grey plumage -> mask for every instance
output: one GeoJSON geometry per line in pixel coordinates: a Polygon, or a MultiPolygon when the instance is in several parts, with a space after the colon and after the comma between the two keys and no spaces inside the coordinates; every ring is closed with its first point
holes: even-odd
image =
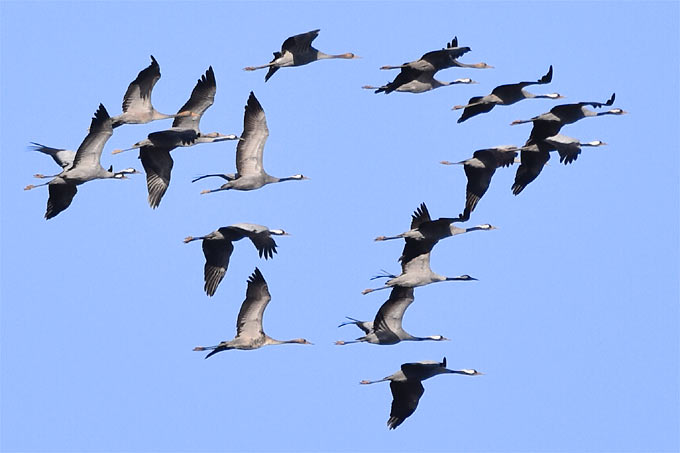
{"type": "Polygon", "coordinates": [[[217,346],[197,346],[193,351],[202,351],[209,350],[206,359],[219,352],[232,349],[250,350],[259,348],[263,346],[292,343],[305,344],[312,344],[301,338],[284,341],[276,340],[266,335],[263,329],[263,318],[264,312],[271,299],[267,283],[259,269],[255,268],[253,274],[249,277],[245,300],[242,304],[237,319],[237,333],[233,340],[220,342],[217,346]]]}
{"type": "Polygon", "coordinates": [[[190,236],[184,239],[185,244],[197,240],[202,240],[202,248],[206,260],[204,268],[204,290],[208,296],[213,296],[216,290],[226,273],[233,250],[233,242],[248,237],[257,249],[260,257],[266,259],[273,258],[277,245],[271,235],[289,235],[285,231],[278,229],[270,229],[261,225],[246,223],[241,223],[219,228],[206,236],[194,237],[190,236]]]}

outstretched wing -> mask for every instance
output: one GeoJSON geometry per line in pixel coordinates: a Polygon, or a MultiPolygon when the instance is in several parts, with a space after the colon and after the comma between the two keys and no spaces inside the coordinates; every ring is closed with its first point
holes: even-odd
{"type": "Polygon", "coordinates": [[[394,429],[400,425],[407,418],[414,413],[418,405],[419,400],[424,392],[424,388],[419,380],[407,380],[405,381],[390,381],[390,387],[393,398],[390,414],[387,424],[390,429],[394,429]]]}
{"type": "Polygon", "coordinates": [[[411,229],[415,229],[419,228],[421,224],[432,221],[430,215],[425,203],[424,202],[412,213],[411,229]]]}
{"type": "Polygon", "coordinates": [[[147,183],[149,205],[154,209],[157,208],[169,185],[171,176],[171,172],[173,165],[173,160],[170,154],[170,149],[151,146],[145,146],[140,149],[139,157],[145,170],[147,183]]]}
{"type": "Polygon", "coordinates": [[[230,241],[224,240],[212,240],[204,239],[202,242],[202,247],[206,261],[204,267],[204,282],[205,280],[204,290],[208,296],[213,296],[218,286],[224,277],[228,266],[230,257],[233,250],[233,245],[230,241]]]}
{"type": "Polygon", "coordinates": [[[59,149],[46,146],[35,142],[31,142],[31,149],[49,155],[61,168],[65,169],[73,164],[75,156],[75,151],[64,149],[59,149]]]}
{"type": "Polygon", "coordinates": [[[159,65],[153,56],[151,56],[151,64],[146,68],[139,72],[137,77],[128,87],[123,99],[122,108],[123,112],[138,110],[139,111],[151,111],[153,108],[151,102],[151,93],[154,86],[161,77],[160,69],[159,65]]]}
{"type": "Polygon", "coordinates": [[[263,313],[271,299],[267,284],[262,274],[257,267],[248,280],[248,285],[246,293],[246,298],[242,305],[237,318],[237,337],[243,336],[253,338],[264,335],[262,324],[263,313]]]}
{"type": "Polygon", "coordinates": [[[521,163],[517,170],[515,180],[512,189],[513,194],[517,195],[522,192],[527,185],[536,179],[549,159],[550,157],[549,153],[542,144],[538,144],[538,151],[521,151],[521,163]]]}
{"type": "Polygon", "coordinates": [[[241,176],[257,174],[263,172],[263,151],[269,132],[267,126],[265,114],[261,105],[251,90],[245,109],[243,132],[237,145],[236,158],[236,163],[237,173],[241,176]]]}
{"type": "Polygon", "coordinates": [[[61,178],[56,178],[48,183],[49,195],[45,217],[47,219],[51,219],[69,207],[77,191],[76,185],[67,182],[61,178]]]}
{"type": "Polygon", "coordinates": [[[290,37],[285,40],[282,45],[281,50],[282,53],[288,51],[294,54],[297,53],[302,53],[306,52],[310,50],[312,41],[319,35],[320,29],[296,35],[290,37]]]}
{"type": "Polygon", "coordinates": [[[79,147],[75,155],[73,163],[73,168],[81,165],[94,168],[100,167],[100,158],[105,144],[113,134],[112,123],[111,119],[104,106],[101,103],[91,122],[89,133],[79,147]]]}
{"type": "Polygon", "coordinates": [[[457,47],[457,38],[453,38],[455,39],[444,49],[428,52],[422,56],[419,61],[411,66],[417,69],[429,69],[435,71],[451,67],[455,65],[455,60],[471,50],[469,47],[457,47]],[[425,62],[425,64],[419,63],[421,62],[425,62]]]}
{"type": "Polygon", "coordinates": [[[212,66],[210,66],[204,75],[201,76],[193,90],[189,99],[179,110],[178,113],[188,111],[192,112],[192,115],[180,117],[176,117],[173,122],[172,127],[175,128],[192,129],[199,133],[199,123],[202,116],[209,107],[213,104],[216,91],[216,80],[212,66]]]}
{"type": "Polygon", "coordinates": [[[396,332],[402,329],[402,322],[403,316],[406,310],[414,300],[414,289],[405,287],[395,286],[392,290],[388,299],[379,309],[373,322],[373,327],[376,332],[381,331],[387,331],[396,332]]]}

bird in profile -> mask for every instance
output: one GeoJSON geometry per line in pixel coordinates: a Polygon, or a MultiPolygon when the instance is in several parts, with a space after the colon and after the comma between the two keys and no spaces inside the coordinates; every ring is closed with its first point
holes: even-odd
{"type": "Polygon", "coordinates": [[[546,138],[544,141],[548,144],[556,149],[560,157],[560,163],[569,164],[573,162],[577,159],[581,152],[581,147],[597,147],[606,145],[608,144],[600,140],[595,140],[587,142],[582,142],[578,139],[560,134],[546,138]]]}
{"type": "Polygon", "coordinates": [[[263,154],[265,143],[269,135],[265,114],[260,103],[251,90],[245,109],[243,132],[237,145],[236,156],[236,174],[212,174],[204,175],[194,179],[192,183],[208,177],[220,177],[228,181],[217,189],[201,191],[202,194],[232,189],[246,191],[258,189],[268,184],[294,180],[303,180],[310,179],[300,174],[282,178],[274,177],[266,173],[263,167],[263,154]]]}
{"type": "Polygon", "coordinates": [[[559,99],[564,97],[557,93],[537,95],[527,92],[524,88],[531,85],[536,85],[547,84],[551,82],[553,73],[552,64],[547,73],[536,81],[525,81],[511,84],[502,85],[495,87],[489,95],[471,97],[466,105],[455,105],[452,110],[464,109],[463,113],[457,122],[460,123],[474,116],[491,111],[497,105],[511,105],[524,99],[538,99],[542,98],[553,99],[559,99]]]}
{"type": "Polygon", "coordinates": [[[218,286],[226,273],[231,255],[234,249],[233,242],[248,237],[257,249],[260,257],[266,259],[273,258],[277,245],[271,235],[290,235],[282,229],[270,229],[261,225],[246,223],[241,223],[220,228],[204,236],[194,237],[190,236],[184,239],[184,244],[197,240],[202,240],[202,247],[206,262],[204,268],[204,290],[208,296],[213,296],[218,286]]]}
{"type": "Polygon", "coordinates": [[[354,324],[364,331],[365,335],[353,341],[336,341],[335,345],[343,345],[352,343],[365,342],[382,345],[390,345],[399,343],[401,341],[442,341],[449,340],[441,335],[436,335],[424,337],[417,337],[413,336],[404,330],[402,326],[403,317],[406,310],[414,300],[414,289],[398,286],[394,286],[388,299],[380,308],[377,313],[373,322],[369,322],[361,321],[347,317],[351,321],[342,323],[339,327],[350,324],[354,324]]]}
{"type": "Polygon", "coordinates": [[[488,189],[492,178],[497,168],[509,166],[513,164],[520,148],[510,145],[505,145],[492,148],[478,150],[473,153],[473,157],[459,162],[454,163],[447,161],[440,162],[446,165],[452,165],[456,164],[463,165],[467,179],[466,196],[466,201],[464,211],[459,217],[459,221],[465,221],[469,219],[471,213],[488,189]]]}
{"type": "Polygon", "coordinates": [[[393,398],[390,414],[387,424],[389,429],[395,429],[414,413],[424,392],[422,381],[440,374],[459,374],[469,376],[476,376],[484,374],[473,369],[450,370],[446,368],[446,357],[442,362],[430,361],[424,361],[412,363],[405,363],[401,365],[401,369],[393,374],[382,379],[374,381],[362,380],[359,384],[371,384],[390,380],[390,387],[393,398]]]}
{"type": "Polygon", "coordinates": [[[435,71],[422,71],[408,67],[404,67],[393,81],[379,87],[377,86],[366,85],[361,88],[366,89],[373,89],[376,94],[383,92],[388,94],[394,91],[401,92],[420,93],[432,90],[440,87],[458,84],[475,84],[478,83],[469,78],[461,78],[448,82],[440,81],[434,78],[435,71]]]}
{"type": "Polygon", "coordinates": [[[452,235],[478,230],[490,230],[496,228],[487,224],[465,229],[459,229],[449,224],[458,219],[442,218],[435,221],[431,220],[427,207],[422,203],[412,216],[411,230],[400,235],[392,237],[381,236],[375,239],[379,241],[394,239],[403,237],[406,241],[400,259],[402,271],[399,276],[387,273],[371,278],[389,278],[383,287],[363,290],[361,294],[367,294],[374,291],[399,286],[411,288],[441,281],[469,281],[478,279],[465,275],[454,277],[448,277],[436,274],[430,269],[430,253],[439,240],[452,235]]]}
{"type": "Polygon", "coordinates": [[[250,350],[269,345],[290,344],[294,343],[301,344],[313,344],[302,338],[283,341],[274,339],[265,334],[263,328],[263,314],[271,299],[267,283],[259,269],[255,268],[253,274],[249,277],[245,300],[242,304],[237,319],[237,333],[233,340],[220,342],[217,346],[196,346],[193,351],[211,351],[206,355],[206,359],[219,352],[233,349],[250,350]]]}
{"type": "MultiPolygon", "coordinates": [[[[611,109],[606,111],[596,112],[587,108],[589,106],[596,108],[601,108],[605,106],[611,106],[615,100],[615,93],[604,103],[598,102],[583,102],[568,104],[564,104],[553,107],[550,111],[534,117],[528,120],[517,120],[512,122],[511,125],[523,124],[525,123],[541,121],[556,123],[553,127],[561,127],[568,124],[571,124],[583,118],[607,115],[620,115],[629,113],[619,108],[611,109]]],[[[559,130],[549,135],[556,135],[559,130]]]]}
{"type": "Polygon", "coordinates": [[[144,124],[156,120],[179,117],[190,116],[191,112],[187,110],[181,110],[177,114],[171,115],[158,112],[153,106],[151,102],[151,94],[154,87],[161,76],[160,67],[155,58],[151,56],[151,64],[146,68],[139,72],[137,77],[128,87],[123,99],[122,108],[123,113],[112,118],[112,127],[115,128],[124,124],[144,124]]]}
{"type": "Polygon", "coordinates": [[[380,68],[382,70],[401,69],[406,67],[421,71],[431,71],[433,74],[440,70],[452,67],[471,68],[483,69],[488,68],[494,68],[484,63],[469,64],[461,63],[456,59],[458,58],[471,50],[469,47],[459,47],[457,37],[454,38],[444,49],[428,52],[423,55],[417,60],[394,66],[387,65],[380,68]]]}
{"type": "MultiPolygon", "coordinates": [[[[440,240],[449,237],[473,231],[486,231],[496,229],[496,227],[489,224],[484,224],[466,228],[461,228],[457,227],[452,223],[460,221],[460,218],[440,218],[436,220],[431,219],[429,212],[424,202],[412,213],[411,230],[394,236],[380,236],[375,238],[375,241],[382,241],[398,239],[411,239],[422,246],[422,250],[416,250],[416,255],[431,249],[440,240]]],[[[402,257],[402,259],[409,259],[409,257],[402,257]]]]}
{"type": "Polygon", "coordinates": [[[236,135],[230,134],[226,135],[216,132],[205,134],[201,133],[199,126],[200,120],[207,109],[213,104],[216,91],[216,81],[213,69],[209,67],[205,74],[200,78],[194,88],[188,101],[180,108],[180,112],[191,112],[191,115],[179,115],[173,122],[171,129],[150,133],[146,139],[137,143],[127,150],[114,150],[114,154],[124,151],[140,148],[139,156],[146,173],[149,206],[154,209],[158,207],[169,186],[174,162],[170,154],[171,151],[178,147],[192,146],[201,143],[211,143],[239,139],[236,135]]]}
{"type": "Polygon", "coordinates": [[[134,169],[128,168],[114,173],[112,165],[107,171],[101,166],[100,161],[103,148],[113,132],[111,119],[103,105],[101,103],[92,120],[89,132],[77,150],[70,165],[66,161],[64,170],[47,183],[38,185],[27,185],[24,190],[29,190],[39,186],[48,186],[49,194],[45,218],[50,219],[68,208],[77,192],[77,186],[89,181],[97,179],[125,179],[127,174],[139,173],[134,169]]]}
{"type": "Polygon", "coordinates": [[[326,59],[353,59],[360,58],[352,53],[346,53],[335,55],[326,54],[312,47],[312,43],[319,33],[321,29],[317,29],[309,32],[296,35],[287,38],[283,43],[280,52],[273,52],[274,58],[267,64],[260,66],[254,66],[245,67],[244,70],[251,71],[268,68],[265,78],[266,83],[278,69],[283,67],[300,66],[308,64],[315,61],[326,59]]]}
{"type": "MultiPolygon", "coordinates": [[[[621,115],[629,113],[619,108],[596,112],[587,107],[600,108],[613,105],[615,98],[615,93],[605,102],[582,102],[555,106],[550,111],[537,116],[529,120],[521,120],[513,121],[510,125],[522,124],[530,122],[533,124],[530,136],[521,152],[521,163],[517,170],[514,182],[511,189],[514,195],[521,193],[525,187],[536,179],[550,158],[549,152],[557,149],[554,143],[548,143],[545,139],[558,135],[564,125],[571,124],[584,118],[608,115],[621,115]]],[[[573,161],[573,153],[566,153],[571,156],[561,157],[561,161],[573,161]]]]}

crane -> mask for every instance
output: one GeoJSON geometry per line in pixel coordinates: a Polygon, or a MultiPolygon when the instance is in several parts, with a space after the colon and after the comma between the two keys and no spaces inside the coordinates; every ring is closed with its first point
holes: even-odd
{"type": "Polygon", "coordinates": [[[192,146],[201,143],[211,143],[239,139],[235,134],[223,134],[216,132],[205,134],[200,132],[199,124],[204,113],[213,104],[216,91],[216,79],[211,65],[204,75],[199,79],[188,100],[180,110],[191,112],[189,116],[178,116],[173,122],[171,129],[150,133],[146,139],[137,143],[127,150],[114,150],[114,154],[133,149],[139,148],[139,157],[146,173],[148,197],[148,202],[151,208],[157,208],[169,186],[174,162],[170,154],[171,151],[178,147],[192,146]]]}
{"type": "Polygon", "coordinates": [[[263,314],[271,299],[268,286],[260,270],[256,267],[253,273],[248,279],[248,284],[246,292],[246,297],[237,316],[237,333],[233,340],[220,342],[217,346],[196,346],[193,351],[202,351],[209,350],[206,359],[219,352],[234,349],[248,350],[257,349],[263,346],[295,343],[300,344],[313,344],[302,338],[283,341],[274,339],[265,334],[263,328],[263,314]]]}
{"type": "Polygon", "coordinates": [[[274,59],[267,64],[260,66],[254,66],[245,67],[244,70],[251,71],[268,68],[265,78],[266,83],[278,69],[283,67],[300,66],[308,64],[315,61],[326,59],[353,59],[360,58],[352,53],[346,53],[335,55],[326,54],[312,47],[312,43],[319,33],[321,29],[317,29],[309,32],[296,35],[287,38],[283,43],[280,52],[273,52],[274,59]]]}
{"type": "Polygon", "coordinates": [[[160,67],[155,58],[151,55],[151,64],[140,72],[134,81],[130,83],[123,99],[122,107],[123,113],[112,118],[112,127],[115,128],[124,124],[144,124],[156,120],[189,116],[191,115],[191,111],[183,110],[174,115],[164,114],[157,111],[153,106],[151,102],[151,94],[154,87],[161,76],[160,67]]]}
{"type": "Polygon", "coordinates": [[[202,247],[206,262],[204,268],[204,290],[208,296],[213,296],[218,286],[226,273],[231,255],[234,247],[233,242],[248,237],[257,249],[260,257],[266,259],[273,258],[277,245],[272,235],[284,236],[290,234],[281,229],[270,229],[265,226],[247,223],[240,223],[220,228],[204,236],[195,237],[189,236],[184,239],[184,244],[197,240],[202,240],[202,247]]]}
{"type": "Polygon", "coordinates": [[[407,67],[421,71],[431,71],[436,72],[440,70],[452,67],[473,68],[483,69],[486,68],[494,68],[484,63],[467,64],[458,62],[457,58],[472,50],[468,47],[459,47],[457,37],[454,37],[450,44],[449,42],[444,49],[428,52],[422,55],[420,59],[399,65],[393,66],[387,65],[380,68],[382,70],[401,69],[407,67]]]}
{"type": "Polygon", "coordinates": [[[201,191],[202,194],[232,189],[246,191],[258,189],[268,184],[294,180],[303,180],[310,179],[300,174],[282,178],[274,177],[266,173],[263,167],[263,154],[265,143],[269,134],[265,114],[260,103],[251,90],[245,109],[243,132],[237,145],[236,158],[236,174],[212,174],[204,175],[194,179],[192,183],[207,177],[220,177],[228,181],[217,189],[201,191]]]}
{"type": "Polygon", "coordinates": [[[491,179],[497,168],[509,166],[513,164],[518,152],[521,149],[511,145],[506,145],[474,151],[473,157],[459,162],[454,163],[447,161],[440,162],[446,165],[452,165],[456,164],[463,165],[467,179],[466,196],[466,201],[464,211],[459,217],[459,221],[465,221],[469,219],[471,213],[475,208],[480,200],[489,188],[491,179]]]}
{"type": "Polygon", "coordinates": [[[421,93],[444,86],[448,86],[458,84],[475,84],[478,83],[469,78],[460,78],[450,82],[443,82],[434,78],[435,71],[423,71],[409,67],[404,67],[393,81],[379,87],[375,86],[366,85],[361,88],[366,89],[373,89],[375,94],[383,92],[388,94],[394,91],[400,92],[421,93]]]}
{"type": "Polygon", "coordinates": [[[343,345],[352,343],[363,342],[382,345],[390,345],[399,343],[401,341],[446,341],[447,339],[441,335],[437,335],[424,337],[414,337],[403,329],[402,324],[403,317],[406,310],[414,300],[414,289],[400,286],[394,286],[387,301],[381,306],[377,313],[373,322],[366,322],[347,317],[351,321],[342,323],[339,327],[349,324],[354,324],[365,332],[365,336],[358,338],[354,341],[336,341],[335,345],[343,345]]]}
{"type": "Polygon", "coordinates": [[[49,193],[45,218],[50,219],[68,208],[77,192],[77,186],[89,181],[97,179],[126,179],[126,175],[139,172],[132,168],[114,172],[112,166],[107,170],[102,167],[100,161],[103,148],[113,132],[112,127],[112,121],[104,106],[100,104],[92,119],[89,132],[74,155],[71,165],[67,165],[63,171],[45,184],[25,186],[25,191],[40,186],[48,185],[49,193]]]}
{"type": "Polygon", "coordinates": [[[375,241],[383,241],[404,238],[412,238],[430,249],[440,240],[449,237],[473,231],[481,230],[486,231],[496,229],[496,227],[489,224],[484,224],[466,228],[460,228],[453,225],[454,222],[458,222],[460,218],[440,218],[432,221],[429,212],[425,203],[421,204],[412,215],[411,228],[409,231],[393,236],[380,236],[375,238],[375,241]]]}
{"type": "Polygon", "coordinates": [[[401,365],[400,370],[391,375],[377,381],[363,380],[359,384],[371,384],[390,380],[390,387],[393,398],[390,414],[387,424],[389,429],[395,429],[414,413],[417,407],[418,403],[424,392],[422,381],[440,374],[459,374],[469,376],[478,376],[484,374],[473,369],[452,370],[447,368],[446,357],[441,362],[431,361],[424,361],[412,363],[405,363],[401,365]]]}
{"type": "Polygon", "coordinates": [[[531,85],[540,84],[547,84],[551,82],[553,73],[553,68],[551,64],[547,73],[536,81],[525,81],[512,84],[501,85],[494,88],[489,95],[471,97],[466,105],[455,105],[452,110],[464,109],[463,113],[457,122],[460,123],[474,116],[491,111],[497,105],[511,105],[524,99],[538,99],[542,98],[553,99],[559,99],[564,97],[557,93],[538,95],[527,92],[524,88],[531,85]]]}
{"type": "Polygon", "coordinates": [[[582,142],[575,138],[566,136],[561,134],[558,134],[554,136],[546,138],[544,141],[548,144],[556,149],[560,157],[560,162],[566,165],[571,163],[577,159],[582,147],[597,147],[606,145],[608,144],[600,140],[595,140],[587,142],[582,142]]]}

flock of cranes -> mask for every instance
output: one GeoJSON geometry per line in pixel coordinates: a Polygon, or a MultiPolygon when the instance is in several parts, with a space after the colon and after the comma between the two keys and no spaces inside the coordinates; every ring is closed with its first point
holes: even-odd
{"type": "MultiPolygon", "coordinates": [[[[101,103],[95,113],[87,135],[76,152],[33,143],[33,149],[48,155],[60,166],[61,172],[51,176],[36,174],[36,178],[52,178],[47,184],[49,193],[45,218],[51,219],[69,207],[77,191],[77,186],[96,179],[124,179],[137,170],[129,168],[115,172],[112,166],[107,170],[101,164],[102,152],[114,129],[124,124],[142,124],[157,120],[173,118],[172,128],[152,133],[129,148],[113,150],[113,154],[137,149],[146,174],[148,201],[151,208],[157,208],[169,187],[173,162],[170,152],[176,148],[232,140],[236,141],[236,172],[230,174],[212,173],[195,178],[192,183],[212,176],[227,180],[222,186],[200,193],[210,193],[227,190],[255,190],[272,183],[309,179],[301,174],[280,178],[269,175],[263,165],[264,147],[269,134],[264,109],[251,90],[245,106],[243,131],[240,135],[200,132],[199,124],[202,116],[213,103],[217,85],[212,66],[199,79],[188,100],[174,115],[157,112],[151,102],[152,91],[160,76],[160,66],[152,55],[151,64],[141,71],[125,92],[121,114],[112,118],[101,103]]],[[[351,341],[336,341],[337,346],[355,343],[391,345],[404,341],[447,341],[443,335],[415,337],[403,329],[402,322],[406,311],[415,299],[415,288],[437,282],[477,280],[467,274],[448,278],[430,269],[430,254],[440,240],[474,231],[490,231],[496,228],[488,223],[461,229],[453,224],[467,221],[486,192],[497,169],[520,162],[512,189],[515,196],[537,178],[553,151],[557,151],[561,162],[568,164],[576,160],[582,148],[605,145],[599,140],[585,142],[560,134],[562,127],[587,117],[627,113],[618,108],[597,112],[590,110],[611,106],[616,98],[614,94],[605,102],[582,102],[556,106],[546,113],[511,124],[533,123],[527,142],[521,147],[506,145],[476,150],[472,157],[455,163],[463,166],[467,181],[464,211],[456,217],[432,219],[424,202],[413,213],[409,230],[394,236],[379,236],[376,241],[405,240],[400,258],[401,274],[385,273],[373,278],[389,278],[383,286],[364,290],[363,294],[391,288],[390,297],[381,305],[372,322],[350,318],[339,326],[356,325],[365,334],[351,341]]],[[[255,245],[260,258],[273,259],[277,246],[273,236],[288,236],[286,231],[250,223],[237,223],[201,236],[184,238],[185,243],[201,240],[204,257],[204,292],[213,297],[226,274],[235,242],[247,237],[255,245]]],[[[394,80],[382,86],[363,86],[378,93],[405,92],[420,93],[448,85],[477,83],[468,77],[445,83],[434,78],[437,72],[451,67],[480,69],[493,68],[485,63],[466,64],[458,61],[471,48],[459,46],[455,37],[444,49],[427,52],[420,59],[395,66],[382,66],[383,70],[400,69],[394,80]]],[[[286,341],[274,340],[263,332],[263,314],[271,299],[266,279],[256,267],[247,282],[246,297],[237,316],[237,331],[234,339],[211,346],[198,346],[194,351],[209,351],[207,358],[219,352],[232,349],[250,350],[269,345],[313,343],[301,338],[286,341]]],[[[387,426],[393,430],[414,412],[424,391],[421,381],[440,374],[482,375],[474,369],[447,370],[445,357],[442,362],[426,361],[402,364],[399,371],[379,381],[361,381],[362,385],[389,380],[393,399],[387,426]]],[[[463,111],[458,123],[489,112],[497,105],[511,105],[524,99],[561,99],[558,93],[535,95],[525,90],[526,86],[552,83],[553,66],[538,80],[496,86],[489,95],[471,97],[467,104],[452,107],[463,111]]],[[[279,68],[304,65],[323,59],[358,59],[353,53],[328,55],[311,46],[319,29],[287,38],[269,64],[243,68],[248,71],[267,68],[266,83],[279,68]]],[[[27,190],[39,185],[28,185],[27,190]]]]}

